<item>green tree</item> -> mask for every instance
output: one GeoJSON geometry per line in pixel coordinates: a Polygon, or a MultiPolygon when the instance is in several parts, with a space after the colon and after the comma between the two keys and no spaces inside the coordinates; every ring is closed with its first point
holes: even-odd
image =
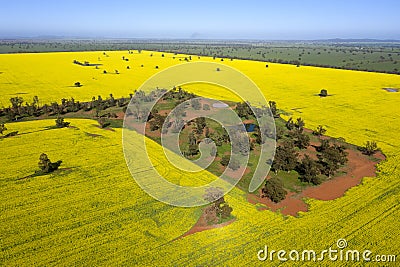
{"type": "Polygon", "coordinates": [[[262,138],[262,134],[260,129],[261,128],[257,126],[256,128],[255,126],[255,134],[254,132],[255,138],[255,142],[258,144],[262,144],[264,143],[262,138]]]}
{"type": "Polygon", "coordinates": [[[236,109],[235,109],[239,117],[247,119],[253,114],[251,109],[248,103],[244,102],[242,103],[238,102],[236,106],[236,109]]]}
{"type": "Polygon", "coordinates": [[[321,136],[325,134],[327,130],[321,125],[318,125],[316,129],[313,132],[313,134],[320,137],[321,136]]]}
{"type": "Polygon", "coordinates": [[[220,163],[221,165],[226,167],[227,166],[228,166],[230,159],[230,155],[223,155],[221,160],[220,163]]]}
{"type": "Polygon", "coordinates": [[[319,185],[322,181],[318,176],[320,173],[320,168],[317,162],[313,160],[307,155],[305,155],[298,167],[297,170],[300,175],[300,180],[304,182],[311,183],[315,185],[319,185]]]}
{"type": "Polygon", "coordinates": [[[329,177],[330,177],[335,174],[336,171],[349,160],[347,158],[348,153],[345,151],[345,147],[341,145],[333,144],[335,145],[329,145],[329,142],[328,145],[322,150],[320,150],[320,152],[317,156],[319,160],[319,164],[322,166],[321,171],[324,174],[329,177]]]}
{"type": "Polygon", "coordinates": [[[33,99],[32,105],[37,109],[39,108],[39,100],[38,96],[34,96],[33,99]]]}
{"type": "Polygon", "coordinates": [[[197,134],[201,134],[203,133],[203,129],[207,126],[206,121],[204,117],[199,117],[194,120],[194,122],[196,126],[196,132],[197,134]]]}
{"type": "Polygon", "coordinates": [[[191,131],[188,137],[188,141],[189,145],[188,150],[188,154],[191,156],[197,155],[199,153],[199,149],[197,144],[197,140],[194,133],[192,132],[191,131]]]}
{"type": "Polygon", "coordinates": [[[377,143],[374,141],[367,141],[364,145],[363,150],[366,155],[373,155],[378,149],[377,143]]]}
{"type": "Polygon", "coordinates": [[[288,130],[292,130],[293,129],[295,125],[293,121],[293,119],[291,116],[286,123],[286,127],[288,130]]]}
{"type": "Polygon", "coordinates": [[[6,124],[0,124],[0,134],[3,135],[3,131],[4,133],[7,129],[5,125],[6,124]]]}
{"type": "Polygon", "coordinates": [[[319,94],[320,97],[324,97],[328,96],[328,93],[326,89],[321,89],[320,93],[319,94]]]}
{"type": "Polygon", "coordinates": [[[210,131],[209,127],[205,127],[205,136],[206,138],[210,138],[210,131]]]}
{"type": "Polygon", "coordinates": [[[110,125],[112,124],[106,120],[106,119],[102,117],[103,118],[99,118],[98,121],[99,124],[101,128],[105,128],[109,126],[110,125]]]}
{"type": "Polygon", "coordinates": [[[275,118],[278,118],[279,116],[276,103],[275,101],[269,101],[270,110],[272,114],[275,118]]]}
{"type": "Polygon", "coordinates": [[[23,98],[21,97],[12,97],[14,98],[10,98],[10,101],[12,105],[12,108],[17,109],[20,107],[21,107],[21,106],[23,102],[23,98]]]}
{"type": "Polygon", "coordinates": [[[276,173],[280,170],[288,171],[288,172],[296,168],[298,154],[295,149],[294,145],[292,141],[285,141],[282,145],[278,146],[276,150],[274,159],[273,163],[271,167],[275,172],[276,173]]]}
{"type": "Polygon", "coordinates": [[[60,117],[58,117],[55,121],[57,127],[60,128],[68,127],[70,124],[70,122],[64,122],[64,118],[60,117]]]}
{"type": "Polygon", "coordinates": [[[297,118],[295,123],[294,124],[295,129],[302,132],[304,128],[305,124],[304,120],[301,118],[297,118]]]}
{"type": "Polygon", "coordinates": [[[289,137],[291,137],[294,142],[294,145],[301,149],[307,148],[310,144],[310,138],[307,134],[302,132],[302,130],[295,129],[289,133],[289,137]]]}
{"type": "Polygon", "coordinates": [[[277,177],[272,177],[266,181],[264,186],[262,189],[262,197],[267,197],[273,201],[273,202],[277,203],[286,198],[287,192],[283,187],[283,183],[281,179],[277,177]]]}
{"type": "Polygon", "coordinates": [[[210,156],[214,157],[217,156],[217,150],[215,146],[212,146],[210,153],[210,156]]]}
{"type": "Polygon", "coordinates": [[[211,205],[205,209],[205,218],[208,224],[215,224],[222,220],[222,219],[226,219],[232,216],[231,213],[233,210],[225,200],[223,195],[223,191],[221,189],[212,187],[206,189],[206,194],[202,197],[207,201],[211,202],[211,205]]]}
{"type": "Polygon", "coordinates": [[[39,158],[39,162],[38,164],[39,168],[42,173],[49,173],[54,171],[58,169],[62,162],[61,160],[58,161],[54,163],[51,162],[47,155],[48,154],[42,153],[39,158]]]}

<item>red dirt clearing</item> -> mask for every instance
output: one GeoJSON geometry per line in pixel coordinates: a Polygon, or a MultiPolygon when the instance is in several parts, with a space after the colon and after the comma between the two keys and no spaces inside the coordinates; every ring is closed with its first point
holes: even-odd
{"type": "Polygon", "coordinates": [[[276,211],[281,210],[282,214],[296,216],[299,211],[307,211],[308,209],[307,205],[305,204],[303,200],[298,197],[296,193],[292,192],[288,192],[286,198],[282,201],[278,203],[275,203],[268,198],[262,198],[258,196],[250,194],[247,195],[247,199],[250,203],[255,204],[259,203],[263,204],[268,207],[262,208],[258,209],[260,210],[267,210],[268,208],[272,211],[276,211]]]}
{"type": "Polygon", "coordinates": [[[195,225],[188,231],[179,237],[175,239],[174,240],[174,241],[189,235],[199,232],[203,231],[217,228],[221,228],[230,224],[236,220],[234,219],[232,219],[229,221],[219,224],[208,225],[205,219],[205,214],[203,211],[203,213],[195,225]]]}
{"type": "MultiPolygon", "coordinates": [[[[361,183],[362,178],[367,177],[376,177],[376,162],[372,161],[366,156],[360,153],[353,150],[347,150],[349,162],[347,167],[345,170],[347,174],[340,176],[314,187],[310,187],[302,191],[301,197],[307,197],[322,200],[332,200],[340,197],[344,195],[347,190],[361,183]]],[[[384,160],[385,158],[381,152],[377,152],[374,157],[380,160],[384,160]]]]}
{"type": "MultiPolygon", "coordinates": [[[[308,211],[307,206],[303,200],[303,198],[311,198],[321,200],[332,200],[343,196],[347,190],[355,186],[359,185],[364,177],[376,177],[376,169],[375,165],[379,162],[372,161],[368,156],[364,155],[360,152],[348,149],[348,157],[349,161],[347,165],[343,170],[346,174],[334,178],[325,182],[318,186],[311,186],[298,193],[289,192],[284,200],[278,203],[274,203],[269,198],[260,198],[261,192],[259,192],[259,196],[250,194],[247,197],[248,201],[253,204],[259,203],[264,205],[270,210],[275,211],[280,210],[285,215],[297,216],[299,211],[308,211]]],[[[374,156],[378,161],[384,160],[385,156],[381,152],[377,152],[374,156]]]]}

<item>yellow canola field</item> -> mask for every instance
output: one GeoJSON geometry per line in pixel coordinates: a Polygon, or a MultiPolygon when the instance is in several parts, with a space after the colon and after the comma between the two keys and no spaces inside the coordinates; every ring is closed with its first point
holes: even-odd
{"type": "MultiPolygon", "coordinates": [[[[333,201],[310,201],[310,211],[297,218],[286,218],[268,211],[260,211],[246,201],[245,192],[235,189],[227,196],[237,220],[228,226],[195,234],[172,242],[193,225],[199,214],[199,209],[175,208],[159,203],[141,191],[130,176],[123,158],[120,131],[105,131],[93,126],[96,122],[88,120],[67,120],[80,129],[60,129],[46,130],[54,121],[39,121],[7,124],[8,130],[19,130],[22,135],[0,141],[0,185],[2,192],[0,199],[0,224],[1,242],[0,263],[7,265],[74,265],[112,265],[121,264],[146,266],[163,265],[207,266],[250,266],[268,264],[257,260],[257,251],[267,245],[273,250],[312,249],[319,251],[334,245],[337,239],[346,238],[350,249],[369,249],[375,254],[396,254],[400,249],[400,243],[396,237],[399,227],[400,163],[400,142],[397,135],[400,123],[399,93],[387,93],[382,87],[400,87],[400,77],[393,75],[271,64],[266,68],[265,63],[224,59],[224,63],[240,70],[256,82],[268,99],[277,101],[279,107],[290,115],[303,117],[310,128],[323,123],[328,129],[328,135],[341,136],[356,144],[362,144],[367,140],[376,140],[388,158],[378,166],[378,178],[364,178],[363,184],[348,191],[345,196],[333,201]],[[45,151],[52,160],[64,159],[62,167],[67,169],[59,176],[51,175],[18,181],[35,170],[39,154],[45,151]],[[332,96],[325,98],[315,96],[324,87],[332,96]],[[102,135],[95,138],[86,133],[102,135]]],[[[174,64],[183,63],[171,54],[151,52],[130,54],[124,52],[107,52],[108,58],[101,52],[0,55],[0,100],[5,107],[9,98],[21,92],[26,100],[37,94],[44,103],[65,97],[74,97],[79,100],[90,100],[93,95],[107,96],[111,92],[117,97],[130,93],[154,73],[174,64]],[[72,60],[96,62],[99,56],[104,64],[98,69],[73,65],[72,60]],[[102,74],[102,67],[112,71],[119,67],[120,74],[102,74]],[[79,88],[69,87],[77,80],[84,85],[79,88]],[[135,65],[128,71],[122,69],[125,64],[135,65]],[[47,64],[33,66],[39,62],[53,63],[52,68],[47,64]],[[122,61],[122,55],[130,58],[130,62],[122,61]]],[[[206,96],[227,97],[223,90],[210,92],[205,86],[188,85],[190,89],[206,96]]],[[[211,58],[192,59],[214,61],[211,58]]],[[[323,265],[338,264],[327,261],[323,265]]]]}
{"type": "MultiPolygon", "coordinates": [[[[241,60],[215,59],[204,57],[191,56],[192,62],[205,61],[226,64],[242,72],[255,82],[263,92],[267,100],[273,100],[278,103],[278,107],[296,117],[302,116],[310,129],[320,124],[328,126],[328,134],[344,137],[350,141],[360,145],[367,139],[376,139],[383,148],[394,146],[392,133],[398,129],[400,108],[397,104],[400,99],[400,94],[385,92],[382,88],[400,88],[400,76],[384,74],[319,68],[268,63],[267,69],[264,62],[241,60]],[[315,95],[322,89],[327,89],[332,96],[323,99],[315,95]],[[390,135],[383,138],[374,128],[384,129],[390,135]]],[[[146,51],[139,52],[134,49],[130,55],[127,51],[111,51],[15,54],[0,54],[0,106],[6,107],[10,105],[9,98],[19,96],[31,103],[33,96],[38,95],[41,104],[72,97],[81,101],[89,101],[94,96],[108,97],[111,92],[116,97],[126,96],[138,88],[150,77],[156,73],[176,64],[184,64],[186,55],[146,51]],[[73,64],[74,60],[96,64],[103,64],[98,67],[73,64]],[[79,81],[83,87],[75,87],[74,83],[79,81]],[[116,69],[120,74],[114,74],[116,69]],[[106,70],[107,74],[102,73],[106,70]]],[[[206,96],[227,99],[227,94],[222,91],[211,91],[201,87],[188,86],[193,90],[206,96]]],[[[251,102],[257,102],[257,99],[247,99],[251,102]]]]}

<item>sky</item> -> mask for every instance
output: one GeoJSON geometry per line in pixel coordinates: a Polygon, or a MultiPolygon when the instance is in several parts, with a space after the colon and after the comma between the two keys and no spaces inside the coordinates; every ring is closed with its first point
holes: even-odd
{"type": "Polygon", "coordinates": [[[36,1],[32,0],[2,0],[0,4],[0,38],[51,36],[105,38],[161,38],[240,39],[289,40],[303,40],[344,38],[400,39],[400,29],[399,24],[400,0],[321,0],[317,1],[313,0],[244,0],[240,1],[212,0],[190,1],[175,0],[171,1],[133,0],[79,0],[51,0],[36,1]]]}

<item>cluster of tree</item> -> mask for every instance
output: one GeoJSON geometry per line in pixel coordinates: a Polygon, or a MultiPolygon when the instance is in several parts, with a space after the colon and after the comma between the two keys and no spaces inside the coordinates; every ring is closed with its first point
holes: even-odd
{"type": "Polygon", "coordinates": [[[297,164],[297,161],[299,154],[296,150],[293,141],[289,140],[286,140],[280,145],[276,147],[274,160],[271,167],[275,172],[277,175],[278,171],[285,171],[289,172],[292,170],[294,170],[297,164]]]}
{"type": "Polygon", "coordinates": [[[134,93],[134,100],[140,102],[151,102],[161,97],[161,96],[166,97],[164,96],[168,94],[167,90],[158,88],[154,90],[147,94],[144,91],[140,90],[135,90],[134,93]]]}
{"type": "Polygon", "coordinates": [[[236,106],[235,110],[239,117],[241,118],[248,119],[252,116],[254,116],[254,114],[251,108],[249,103],[248,102],[244,102],[240,103],[240,102],[236,104],[236,106]]]}
{"type": "Polygon", "coordinates": [[[242,102],[236,103],[236,107],[235,110],[239,117],[244,119],[248,119],[252,117],[259,118],[263,116],[271,114],[274,118],[279,118],[280,114],[275,101],[269,101],[269,106],[268,108],[264,106],[260,107],[256,107],[252,106],[249,102],[242,102]]]}
{"type": "Polygon", "coordinates": [[[318,159],[317,163],[321,166],[321,173],[329,177],[333,176],[341,166],[342,166],[348,161],[347,157],[348,153],[346,151],[346,146],[339,144],[330,144],[329,140],[321,140],[321,145],[316,150],[320,153],[317,154],[318,159]]]}
{"type": "Polygon", "coordinates": [[[163,95],[163,100],[174,100],[179,102],[177,103],[181,103],[187,100],[189,100],[196,97],[197,96],[192,93],[188,92],[184,90],[179,86],[178,88],[174,87],[174,88],[163,95]]]}
{"type": "MultiPolygon", "coordinates": [[[[204,117],[199,117],[194,120],[195,128],[196,133],[200,135],[201,134],[203,134],[204,130],[205,129],[207,125],[206,120],[204,117]]],[[[208,131],[208,135],[206,132],[205,137],[209,138],[208,137],[209,133],[208,131]]]]}
{"type": "Polygon", "coordinates": [[[163,116],[158,113],[155,113],[153,116],[153,112],[151,112],[149,118],[150,118],[149,121],[150,130],[152,131],[156,131],[157,130],[162,129],[164,123],[167,116],[163,116]]]}
{"type": "Polygon", "coordinates": [[[339,169],[342,166],[348,161],[347,156],[348,154],[345,150],[345,146],[338,144],[332,144],[327,140],[321,140],[321,145],[317,149],[318,153],[317,156],[318,160],[313,160],[307,154],[299,161],[299,154],[296,150],[294,142],[290,140],[286,140],[283,144],[278,146],[275,153],[275,157],[271,167],[276,173],[279,171],[288,171],[296,170],[299,174],[302,181],[315,184],[319,184],[323,181],[320,176],[320,174],[327,176],[329,178],[335,174],[339,169]]]}
{"type": "Polygon", "coordinates": [[[220,189],[216,188],[210,188],[206,190],[206,194],[203,196],[205,200],[211,202],[211,205],[205,208],[204,212],[205,214],[205,219],[208,224],[216,224],[220,222],[224,219],[228,219],[232,216],[231,214],[233,210],[225,200],[223,194],[223,193],[220,189]]]}
{"type": "Polygon", "coordinates": [[[227,133],[224,128],[223,133],[219,133],[218,131],[213,132],[209,134],[209,138],[213,140],[216,145],[217,146],[221,146],[225,143],[229,143],[230,141],[229,135],[227,133]]]}
{"type": "Polygon", "coordinates": [[[289,131],[288,136],[294,143],[299,149],[303,149],[309,146],[310,144],[310,137],[305,133],[304,132],[305,123],[303,119],[301,118],[297,118],[295,122],[290,117],[286,124],[286,126],[289,131]]]}
{"type": "Polygon", "coordinates": [[[123,98],[115,99],[111,93],[108,98],[104,99],[100,96],[96,99],[94,96],[90,102],[83,102],[75,101],[75,98],[67,99],[63,98],[60,103],[54,102],[50,104],[45,104],[39,107],[39,99],[36,95],[31,103],[26,102],[23,106],[24,101],[22,97],[14,97],[10,99],[11,106],[0,110],[0,116],[5,116],[10,121],[18,120],[24,117],[32,117],[30,116],[38,117],[42,115],[50,115],[48,116],[66,114],[72,112],[76,112],[80,110],[86,111],[95,110],[96,112],[96,116],[99,117],[99,112],[108,108],[116,106],[121,107],[127,106],[133,95],[131,93],[130,98],[121,97],[123,98]]]}
{"type": "MultiPolygon", "coordinates": [[[[347,161],[347,154],[345,146],[337,143],[331,144],[329,140],[324,140],[320,139],[321,145],[315,149],[317,149],[317,160],[314,160],[307,155],[305,155],[300,161],[299,156],[298,149],[306,149],[310,144],[310,137],[304,132],[305,122],[299,117],[295,122],[291,117],[286,123],[288,134],[279,134],[277,129],[277,139],[286,137],[276,149],[274,161],[273,160],[271,168],[276,174],[280,171],[285,171],[289,172],[295,169],[300,175],[299,179],[304,182],[311,183],[316,185],[322,183],[323,179],[320,175],[324,175],[329,178],[335,174],[347,161]]],[[[321,136],[326,133],[326,129],[320,124],[313,133],[314,135],[321,136]]]]}

